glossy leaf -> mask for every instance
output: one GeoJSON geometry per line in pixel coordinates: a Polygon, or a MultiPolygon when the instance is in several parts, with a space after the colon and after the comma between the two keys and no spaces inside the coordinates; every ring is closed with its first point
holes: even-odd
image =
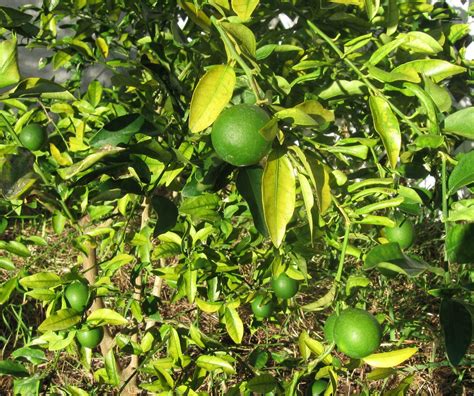
{"type": "Polygon", "coordinates": [[[358,95],[362,95],[366,92],[366,87],[364,83],[360,81],[356,80],[349,81],[347,80],[338,80],[333,82],[330,86],[320,91],[317,95],[322,99],[327,100],[335,97],[348,96],[358,95]]]}
{"type": "Polygon", "coordinates": [[[274,390],[278,384],[277,379],[273,375],[269,374],[263,374],[256,376],[249,380],[247,384],[248,389],[259,394],[263,394],[274,390]]]}
{"type": "Polygon", "coordinates": [[[368,59],[368,64],[374,66],[381,62],[385,58],[392,52],[402,45],[405,41],[405,37],[398,37],[398,38],[383,45],[373,52],[369,60],[368,59]]]}
{"type": "Polygon", "coordinates": [[[51,315],[42,322],[38,328],[39,332],[55,331],[59,331],[68,329],[72,327],[81,321],[81,315],[76,310],[72,309],[64,309],[57,311],[51,315]]]}
{"type": "Polygon", "coordinates": [[[410,50],[411,52],[432,55],[436,54],[443,49],[441,45],[433,37],[426,33],[418,31],[412,31],[400,35],[403,39],[402,48],[406,50],[410,50]]]}
{"type": "Polygon", "coordinates": [[[298,180],[301,190],[301,194],[302,194],[305,207],[306,215],[308,220],[308,224],[310,231],[311,241],[313,237],[313,226],[314,228],[313,222],[312,209],[314,205],[314,199],[311,187],[309,182],[307,178],[302,173],[298,173],[298,180]]]}
{"type": "Polygon", "coordinates": [[[460,110],[447,116],[444,121],[444,125],[443,132],[453,134],[469,139],[474,140],[474,107],[469,107],[460,110]]]}
{"type": "Polygon", "coordinates": [[[231,0],[231,5],[234,12],[238,15],[241,20],[245,22],[246,21],[250,18],[255,9],[259,3],[259,0],[231,0]]]}
{"type": "Polygon", "coordinates": [[[474,249],[472,249],[472,244],[474,240],[474,223],[468,223],[464,224],[453,224],[448,227],[445,243],[445,247],[449,262],[463,264],[470,264],[474,263],[474,249]]]}
{"type": "Polygon", "coordinates": [[[445,298],[441,303],[440,310],[440,320],[443,331],[446,350],[449,360],[454,365],[458,365],[467,351],[472,341],[473,329],[473,325],[474,321],[471,312],[462,302],[445,298]]]}
{"type": "Polygon", "coordinates": [[[263,208],[262,193],[262,185],[263,169],[255,166],[256,167],[245,167],[240,169],[237,177],[236,184],[238,190],[249,206],[253,218],[254,224],[257,229],[262,235],[267,236],[268,232],[265,223],[263,208]]]}
{"type": "Polygon", "coordinates": [[[75,97],[61,85],[51,81],[40,78],[32,77],[23,80],[18,83],[18,85],[9,91],[1,95],[0,98],[31,98],[54,99],[68,101],[75,100],[75,97]]]}
{"type": "Polygon", "coordinates": [[[364,269],[371,269],[377,267],[391,271],[404,274],[411,277],[418,275],[430,268],[427,264],[410,257],[402,252],[398,243],[387,243],[389,244],[378,245],[371,249],[367,254],[364,261],[364,269]]]}
{"type": "Polygon", "coordinates": [[[255,37],[253,33],[249,28],[242,24],[234,23],[222,22],[221,25],[236,41],[238,46],[240,47],[243,52],[252,57],[255,57],[256,53],[256,41],[255,37]]]}
{"type": "Polygon", "coordinates": [[[464,154],[460,160],[451,173],[448,182],[448,194],[453,194],[461,188],[468,185],[474,183],[474,150],[466,154],[464,154]]]}
{"type": "Polygon", "coordinates": [[[243,323],[238,313],[234,307],[227,306],[225,310],[225,320],[226,328],[228,333],[231,338],[235,343],[240,344],[242,341],[244,333],[244,328],[243,323]]]}
{"type": "Polygon", "coordinates": [[[21,286],[25,288],[32,289],[43,289],[54,288],[62,283],[61,278],[57,274],[50,272],[38,272],[38,273],[28,276],[21,278],[19,282],[21,286]]]}
{"type": "Polygon", "coordinates": [[[419,350],[416,348],[406,348],[402,349],[389,352],[373,354],[361,359],[366,363],[373,367],[380,368],[391,368],[397,366],[401,364],[405,361],[413,356],[419,350]]]}
{"type": "Polygon", "coordinates": [[[432,78],[435,83],[439,82],[445,79],[464,72],[467,70],[465,68],[440,59],[422,59],[420,60],[416,60],[405,63],[392,70],[395,72],[411,72],[420,73],[432,78]]]}
{"type": "Polygon", "coordinates": [[[10,85],[17,83],[20,79],[17,55],[17,41],[16,38],[14,38],[0,42],[0,89],[10,85]]]}
{"type": "Polygon", "coordinates": [[[0,360],[0,375],[11,375],[15,377],[24,377],[29,376],[29,372],[28,371],[21,363],[11,360],[0,360]]]}
{"type": "Polygon", "coordinates": [[[196,366],[203,368],[208,371],[222,370],[225,374],[233,374],[236,372],[234,368],[230,362],[222,358],[216,356],[206,355],[200,355],[196,360],[196,366]]]}
{"type": "Polygon", "coordinates": [[[86,321],[94,325],[103,325],[107,324],[112,325],[125,325],[129,322],[123,316],[113,310],[106,308],[101,308],[94,311],[88,316],[86,321]]]}
{"type": "Polygon", "coordinates": [[[370,96],[369,101],[370,108],[373,118],[374,126],[381,138],[388,156],[391,167],[395,168],[399,157],[401,146],[401,136],[399,124],[388,103],[385,99],[375,96],[370,96]]]}
{"type": "Polygon", "coordinates": [[[296,188],[294,171],[290,161],[286,154],[279,149],[270,153],[263,175],[262,189],[263,205],[265,220],[270,237],[273,243],[276,247],[280,246],[284,238],[286,231],[286,227],[294,212],[296,188]]]}
{"type": "Polygon", "coordinates": [[[189,124],[190,131],[196,133],[202,131],[212,124],[230,100],[232,96],[236,80],[234,69],[228,65],[219,65],[211,67],[197,84],[193,94],[190,107],[189,124]]]}

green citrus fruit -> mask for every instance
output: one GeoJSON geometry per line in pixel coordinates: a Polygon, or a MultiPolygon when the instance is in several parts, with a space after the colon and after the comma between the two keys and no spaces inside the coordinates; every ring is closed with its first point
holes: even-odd
{"type": "Polygon", "coordinates": [[[331,344],[334,340],[334,325],[336,321],[337,317],[337,315],[335,312],[329,316],[326,321],[324,325],[324,333],[326,341],[330,342],[331,344]]]}
{"type": "Polygon", "coordinates": [[[265,303],[264,304],[265,297],[266,296],[262,294],[258,294],[254,299],[251,304],[251,307],[254,314],[257,319],[267,318],[270,317],[273,311],[273,301],[271,300],[265,303]]]}
{"type": "Polygon", "coordinates": [[[325,391],[328,385],[328,381],[327,381],[323,379],[319,379],[319,380],[314,381],[312,385],[308,388],[307,392],[307,396],[316,396],[324,394],[325,391]]]}
{"type": "Polygon", "coordinates": [[[255,105],[241,104],[223,110],[214,123],[211,134],[212,144],[218,156],[223,160],[235,166],[245,166],[258,163],[270,150],[272,143],[264,139],[259,131],[270,119],[269,115],[262,109],[255,105]]]}
{"type": "Polygon", "coordinates": [[[28,149],[32,151],[38,150],[43,146],[47,139],[47,134],[45,129],[40,125],[35,123],[31,123],[24,127],[21,131],[19,135],[19,139],[23,146],[28,149]]]}
{"type": "Polygon", "coordinates": [[[365,310],[354,308],[348,308],[340,313],[335,322],[334,327],[334,340],[339,350],[350,357],[359,359],[368,356],[377,350],[380,344],[382,333],[381,328],[374,316],[365,310]]]}
{"type": "Polygon", "coordinates": [[[278,276],[272,279],[271,284],[273,290],[276,296],[283,299],[288,299],[294,296],[298,292],[299,286],[299,282],[289,277],[284,273],[283,273],[278,276]]]}
{"type": "Polygon", "coordinates": [[[79,343],[84,347],[93,348],[100,344],[103,338],[104,332],[102,327],[90,328],[92,329],[85,328],[80,330],[76,333],[76,337],[79,343]]]}
{"type": "Polygon", "coordinates": [[[90,295],[90,291],[89,287],[85,281],[77,280],[68,285],[65,291],[65,297],[71,308],[72,308],[79,312],[83,312],[87,308],[89,301],[90,295]]]}
{"type": "Polygon", "coordinates": [[[389,242],[398,243],[402,249],[406,249],[410,247],[413,243],[415,238],[415,231],[413,223],[409,219],[402,216],[397,216],[393,219],[396,223],[396,227],[384,227],[383,232],[385,236],[389,242]]]}

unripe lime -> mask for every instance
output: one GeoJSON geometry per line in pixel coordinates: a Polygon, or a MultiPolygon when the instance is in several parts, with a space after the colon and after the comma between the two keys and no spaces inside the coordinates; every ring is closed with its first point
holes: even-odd
{"type": "Polygon", "coordinates": [[[240,104],[225,109],[218,117],[214,123],[211,134],[211,138],[213,146],[218,156],[223,160],[235,166],[244,166],[256,164],[270,151],[272,143],[264,139],[259,131],[270,119],[269,115],[262,109],[258,106],[245,104],[240,104]]]}
{"type": "Polygon", "coordinates": [[[32,123],[25,126],[21,131],[19,135],[19,139],[23,146],[28,149],[32,151],[38,150],[43,146],[47,139],[47,133],[45,129],[40,125],[35,123],[32,123]]]}

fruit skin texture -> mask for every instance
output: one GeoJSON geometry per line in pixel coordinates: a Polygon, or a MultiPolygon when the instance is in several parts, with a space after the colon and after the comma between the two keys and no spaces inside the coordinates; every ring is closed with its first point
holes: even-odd
{"type": "Polygon", "coordinates": [[[360,359],[369,355],[376,351],[380,345],[381,341],[382,333],[381,327],[373,315],[364,310],[356,308],[347,308],[338,316],[334,325],[334,340],[339,350],[348,356],[352,358],[360,359]]]}
{"type": "Polygon", "coordinates": [[[254,299],[251,304],[251,307],[254,314],[257,319],[267,318],[270,317],[273,311],[273,301],[271,301],[271,300],[266,303],[262,304],[262,303],[265,299],[265,295],[259,294],[254,298],[254,299]]]}
{"type": "Polygon", "coordinates": [[[394,218],[396,225],[394,228],[388,227],[384,227],[383,232],[388,241],[394,243],[398,242],[402,250],[410,247],[413,243],[415,238],[415,231],[414,226],[410,219],[406,218],[402,216],[398,216],[394,218]]]}
{"type": "Polygon", "coordinates": [[[271,281],[272,288],[275,294],[279,298],[284,299],[288,299],[294,296],[298,292],[299,286],[299,282],[289,277],[284,273],[282,273],[271,281]]]}
{"type": "Polygon", "coordinates": [[[94,348],[99,345],[103,338],[104,332],[102,327],[98,327],[90,329],[81,329],[76,333],[76,337],[78,341],[82,346],[90,348],[94,348]]]}
{"type": "Polygon", "coordinates": [[[47,140],[47,134],[45,129],[40,125],[35,123],[31,123],[24,127],[21,131],[19,135],[19,139],[23,146],[31,151],[35,151],[40,149],[47,140]]]}
{"type": "Polygon", "coordinates": [[[90,295],[90,291],[89,287],[85,281],[77,280],[68,285],[65,291],[65,297],[71,308],[72,308],[79,312],[83,312],[87,308],[89,301],[90,295]]]}
{"type": "Polygon", "coordinates": [[[324,332],[325,338],[327,342],[332,343],[334,340],[334,326],[338,316],[335,311],[334,313],[329,316],[326,321],[324,325],[324,332]]]}
{"type": "Polygon", "coordinates": [[[259,131],[270,119],[269,115],[262,109],[255,105],[241,104],[226,108],[218,117],[214,123],[211,133],[212,144],[218,156],[223,160],[235,166],[246,166],[256,164],[270,151],[272,143],[265,140],[259,131]]]}

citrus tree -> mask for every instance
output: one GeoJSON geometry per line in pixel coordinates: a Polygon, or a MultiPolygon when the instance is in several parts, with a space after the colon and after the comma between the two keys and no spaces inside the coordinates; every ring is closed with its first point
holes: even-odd
{"type": "Polygon", "coordinates": [[[373,393],[406,394],[413,382],[426,383],[434,393],[466,386],[469,381],[468,359],[473,330],[472,274],[474,231],[474,109],[471,105],[472,62],[467,55],[469,25],[458,22],[455,11],[443,3],[386,0],[289,1],[227,0],[190,1],[48,0],[36,6],[0,7],[0,236],[0,296],[2,353],[0,363],[0,388],[7,393],[26,395],[53,393],[72,395],[105,394],[216,395],[373,393]],[[22,76],[22,55],[40,47],[48,52],[37,67],[52,71],[51,77],[22,76]],[[454,375],[441,382],[434,372],[447,369],[454,375]]]}

